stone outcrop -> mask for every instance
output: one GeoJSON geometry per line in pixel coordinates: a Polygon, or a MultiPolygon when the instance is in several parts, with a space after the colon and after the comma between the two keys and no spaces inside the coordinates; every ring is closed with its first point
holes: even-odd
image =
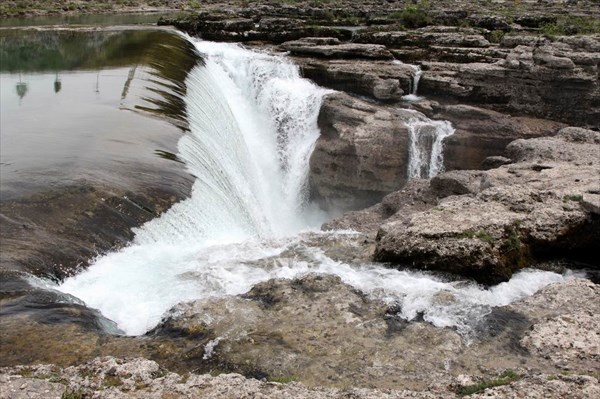
{"type": "Polygon", "coordinates": [[[506,37],[501,45],[509,50],[504,59],[491,63],[467,63],[463,64],[429,61],[421,62],[425,71],[420,88],[423,95],[438,97],[448,97],[464,102],[485,105],[499,111],[543,117],[579,125],[595,126],[600,119],[598,71],[600,38],[596,35],[579,38],[564,38],[554,41],[542,38],[520,44],[516,38],[506,37]]]}
{"type": "Polygon", "coordinates": [[[379,230],[375,259],[419,268],[443,270],[465,275],[485,283],[494,283],[505,280],[516,270],[529,265],[533,260],[562,256],[573,257],[593,261],[594,246],[600,237],[600,226],[598,214],[581,204],[584,197],[592,204],[598,194],[598,176],[600,164],[600,135],[596,132],[575,128],[564,128],[553,138],[540,138],[515,141],[508,146],[507,153],[515,163],[486,171],[474,171],[452,172],[441,175],[431,182],[431,188],[444,197],[437,206],[427,211],[414,214],[408,219],[384,223],[379,230]]]}
{"type": "MultiPolygon", "coordinates": [[[[123,359],[110,357],[103,357],[75,367],[63,368],[50,364],[4,369],[0,375],[0,387],[3,398],[10,399],[32,398],[37,399],[59,399],[69,397],[122,398],[143,398],[160,399],[169,397],[218,399],[258,397],[268,399],[294,398],[299,399],[339,399],[351,397],[356,399],[457,398],[461,395],[438,385],[425,392],[410,390],[379,390],[367,388],[349,388],[345,389],[314,387],[308,387],[298,382],[271,382],[248,379],[238,374],[200,375],[194,373],[181,375],[163,370],[152,360],[136,358],[123,359]]],[[[529,398],[567,397],[575,399],[584,399],[599,396],[600,389],[597,378],[585,375],[536,375],[524,373],[521,378],[509,384],[490,388],[469,397],[476,398],[519,398],[525,396],[529,398]]],[[[447,382],[459,390],[477,382],[476,376],[461,375],[447,382]]]]}
{"type": "Polygon", "coordinates": [[[548,120],[529,117],[516,117],[483,108],[466,105],[448,105],[433,103],[431,112],[423,111],[433,119],[450,121],[455,129],[455,133],[444,140],[444,163],[446,170],[467,169],[480,169],[484,160],[491,156],[498,156],[504,153],[504,148],[512,141],[516,139],[525,139],[553,135],[560,128],[565,126],[561,123],[548,120]]]}
{"type": "MultiPolygon", "coordinates": [[[[131,355],[124,358],[108,356],[93,358],[69,367],[50,363],[0,368],[0,395],[4,398],[63,398],[69,395],[129,398],[201,397],[206,398],[253,397],[276,398],[457,398],[471,391],[474,398],[554,397],[558,395],[584,399],[597,396],[600,392],[597,374],[598,355],[597,344],[598,286],[584,279],[573,279],[564,283],[550,285],[530,297],[500,309],[502,315],[527,323],[519,329],[507,325],[512,340],[510,345],[497,334],[490,340],[465,346],[454,331],[435,328],[425,323],[403,323],[393,316],[393,311],[377,300],[370,299],[331,276],[309,275],[296,280],[275,279],[258,285],[244,296],[199,301],[177,305],[153,335],[140,340],[130,339],[129,345],[147,346],[163,334],[171,336],[177,331],[179,340],[191,339],[176,352],[186,351],[188,355],[202,354],[188,365],[196,371],[176,373],[147,358],[131,355]],[[252,368],[254,378],[222,373],[236,368],[246,374],[252,368]],[[532,353],[524,358],[521,351],[514,351],[515,342],[532,353]],[[198,367],[206,370],[206,364],[212,364],[213,374],[198,374],[198,367]],[[503,381],[499,376],[506,375],[501,367],[511,367],[510,378],[503,381]],[[369,385],[369,389],[349,386],[369,385]]],[[[110,339],[94,340],[99,349],[110,349],[110,339]]],[[[67,345],[80,345],[81,337],[75,337],[67,345]]],[[[169,341],[156,342],[166,352],[169,341]]]]}
{"type": "Polygon", "coordinates": [[[294,61],[300,66],[303,76],[322,86],[361,96],[369,97],[378,101],[389,103],[397,102],[401,100],[403,94],[409,92],[414,69],[410,65],[396,64],[390,61],[372,60],[374,61],[336,59],[326,60],[310,57],[293,57],[294,61]]]}
{"type": "Polygon", "coordinates": [[[372,44],[346,43],[342,44],[339,39],[333,38],[304,38],[300,40],[285,42],[280,46],[294,55],[308,56],[328,58],[375,59],[391,60],[395,57],[382,45],[372,44]]]}
{"type": "MultiPolygon", "coordinates": [[[[557,24],[558,16],[573,12],[552,2],[544,5],[544,14],[531,4],[523,2],[517,11],[512,24],[500,10],[507,4],[486,4],[486,10],[479,9],[481,5],[436,3],[429,8],[413,11],[423,19],[421,24],[408,19],[405,2],[389,5],[383,2],[335,7],[325,10],[317,5],[300,3],[279,8],[267,4],[242,10],[233,7],[217,8],[208,3],[202,12],[188,18],[161,21],[207,39],[249,42],[258,41],[284,44],[282,48],[306,60],[305,75],[320,84],[369,96],[386,101],[399,101],[403,90],[409,87],[410,74],[401,71],[391,75],[376,63],[362,67],[362,74],[357,74],[355,66],[341,60],[366,60],[395,59],[421,65],[425,72],[421,80],[420,93],[432,98],[486,106],[497,111],[551,119],[575,125],[594,127],[600,119],[600,87],[598,83],[599,39],[597,34],[577,36],[542,36],[538,32],[546,24],[557,24]],[[363,87],[381,85],[378,79],[386,81],[385,94],[363,87]]],[[[579,12],[585,9],[588,16],[600,15],[597,5],[578,2],[579,12]]]]}
{"type": "Polygon", "coordinates": [[[563,285],[551,285],[541,290],[533,296],[513,304],[508,307],[533,319],[534,323],[520,340],[520,344],[529,351],[537,356],[549,359],[557,368],[562,370],[592,373],[597,370],[600,360],[600,286],[584,279],[572,279],[563,285]]]}
{"type": "Polygon", "coordinates": [[[346,94],[339,93],[325,97],[318,120],[321,134],[311,157],[310,170],[310,182],[314,196],[323,203],[324,207],[344,210],[363,207],[374,203],[381,199],[384,195],[401,187],[406,180],[406,171],[408,163],[408,135],[405,123],[415,112],[379,106],[351,97],[346,94]]]}

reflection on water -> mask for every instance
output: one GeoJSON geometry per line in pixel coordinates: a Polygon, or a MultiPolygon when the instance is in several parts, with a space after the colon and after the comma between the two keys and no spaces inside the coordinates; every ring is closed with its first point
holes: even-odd
{"type": "Polygon", "coordinates": [[[156,24],[161,17],[172,18],[177,16],[180,12],[159,12],[157,13],[136,13],[114,14],[101,14],[75,15],[69,16],[65,15],[43,16],[20,18],[12,18],[0,19],[0,27],[5,28],[10,27],[33,26],[48,26],[57,25],[61,26],[68,25],[72,26],[77,25],[113,26],[118,25],[145,24],[156,24]]]}
{"type": "Polygon", "coordinates": [[[185,127],[185,111],[180,97],[185,94],[184,81],[188,72],[199,60],[197,53],[189,48],[188,42],[173,32],[158,30],[91,31],[69,30],[42,31],[0,30],[0,79],[1,119],[0,154],[2,159],[1,186],[3,199],[82,178],[114,179],[112,171],[131,163],[152,165],[159,159],[177,161],[176,157],[168,155],[176,152],[174,137],[185,127]],[[150,118],[148,113],[162,117],[150,118]]]}

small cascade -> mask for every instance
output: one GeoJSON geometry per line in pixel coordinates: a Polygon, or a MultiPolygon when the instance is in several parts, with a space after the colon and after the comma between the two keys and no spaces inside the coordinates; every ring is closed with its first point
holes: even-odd
{"type": "Polygon", "coordinates": [[[410,94],[414,96],[417,96],[418,92],[418,88],[419,82],[423,72],[421,68],[420,67],[415,65],[414,68],[413,80],[412,80],[410,89],[411,93],[410,94]]]}
{"type": "Polygon", "coordinates": [[[407,124],[409,129],[409,159],[408,178],[431,178],[442,172],[444,167],[443,150],[443,140],[454,133],[455,131],[450,122],[446,121],[436,121],[423,117],[411,119],[407,124]]]}
{"type": "Polygon", "coordinates": [[[418,95],[418,89],[419,83],[423,73],[422,69],[417,65],[410,64],[406,64],[398,60],[394,60],[393,63],[398,65],[402,65],[406,68],[410,68],[411,72],[412,78],[409,83],[409,94],[402,97],[405,101],[416,101],[422,99],[418,95]]]}

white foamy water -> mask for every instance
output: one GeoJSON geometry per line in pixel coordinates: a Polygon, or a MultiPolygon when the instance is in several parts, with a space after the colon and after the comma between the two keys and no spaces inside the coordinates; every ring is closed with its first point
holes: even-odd
{"type": "Polygon", "coordinates": [[[455,130],[449,121],[437,121],[426,118],[415,118],[408,121],[409,135],[409,155],[408,178],[431,178],[444,171],[443,144],[444,138],[454,134],[455,130]]]}
{"type": "MultiPolygon", "coordinates": [[[[548,272],[532,271],[519,273],[509,282],[487,290],[473,284],[446,282],[431,275],[388,269],[376,264],[348,264],[334,261],[317,248],[309,245],[298,230],[319,226],[323,217],[307,203],[306,183],[309,157],[319,133],[316,122],[322,98],[326,91],[301,78],[296,67],[283,58],[246,50],[236,45],[199,42],[195,45],[205,56],[207,65],[194,68],[187,78],[186,107],[191,131],[178,142],[179,156],[196,178],[190,198],[174,206],[160,217],[135,230],[136,235],[131,246],[98,258],[85,272],[67,280],[57,288],[81,299],[89,306],[98,309],[129,335],[142,334],[157,325],[167,310],[179,302],[247,292],[256,283],[277,277],[292,278],[311,272],[336,274],[344,281],[374,297],[400,306],[400,316],[410,321],[420,315],[436,326],[445,327],[452,326],[467,331],[473,320],[484,315],[494,306],[504,305],[531,294],[546,284],[564,280],[563,276],[548,272]]],[[[320,232],[323,241],[331,236],[320,232]]],[[[437,155],[428,158],[437,162],[437,155]]]]}
{"type": "MultiPolygon", "coordinates": [[[[252,240],[224,245],[185,247],[175,245],[135,246],[102,258],[87,272],[66,282],[60,289],[81,298],[89,305],[99,308],[105,316],[113,320],[129,335],[142,334],[159,323],[165,312],[178,302],[209,297],[241,294],[250,290],[256,283],[274,278],[294,278],[310,273],[334,274],[340,277],[342,281],[363,291],[373,298],[381,300],[400,309],[399,316],[409,321],[420,317],[438,327],[454,327],[467,336],[472,328],[496,306],[503,306],[532,294],[547,284],[564,281],[567,277],[552,272],[529,270],[515,274],[510,281],[488,289],[471,282],[462,281],[448,282],[431,274],[415,271],[401,271],[376,264],[352,264],[331,260],[321,249],[308,245],[301,235],[295,237],[266,240],[252,240]]],[[[347,233],[319,233],[324,242],[333,235],[347,233]]]]}

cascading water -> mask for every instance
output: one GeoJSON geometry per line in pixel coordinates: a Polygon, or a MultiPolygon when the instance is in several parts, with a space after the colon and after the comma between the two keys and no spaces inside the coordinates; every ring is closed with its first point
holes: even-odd
{"type": "MultiPolygon", "coordinates": [[[[193,258],[201,249],[211,245],[289,234],[311,226],[318,226],[323,220],[320,213],[306,204],[308,160],[319,133],[316,122],[322,98],[327,91],[300,77],[297,67],[282,58],[245,50],[239,46],[197,41],[196,47],[205,56],[205,65],[195,66],[186,79],[187,95],[185,100],[190,131],[178,144],[179,155],[196,179],[189,199],[174,206],[162,216],[135,230],[135,239],[129,247],[100,258],[85,272],[65,282],[60,288],[82,299],[90,306],[98,308],[128,333],[139,334],[156,324],[164,311],[179,301],[203,296],[207,292],[179,275],[200,267],[193,258]]],[[[221,293],[236,293],[225,288],[221,293]]]]}
{"type": "MultiPolygon", "coordinates": [[[[518,274],[509,282],[488,291],[472,283],[451,283],[428,274],[392,270],[376,264],[348,264],[337,262],[324,255],[321,249],[308,243],[316,237],[297,233],[302,229],[319,225],[323,217],[307,203],[306,186],[309,156],[319,133],[316,122],[322,98],[328,92],[299,77],[297,68],[283,58],[247,50],[236,45],[201,42],[194,43],[205,59],[205,65],[195,67],[186,79],[187,94],[185,100],[190,132],[178,142],[179,156],[196,178],[190,198],[174,206],[160,217],[135,230],[135,238],[130,246],[98,258],[86,271],[65,281],[58,289],[75,296],[116,322],[126,334],[135,335],[144,333],[158,324],[166,311],[179,302],[216,296],[235,295],[246,292],[256,283],[278,277],[291,278],[310,272],[337,274],[345,282],[385,302],[400,305],[402,317],[412,321],[419,313],[428,321],[440,327],[453,326],[468,333],[472,321],[489,312],[492,306],[504,305],[530,294],[549,283],[564,280],[564,276],[550,272],[532,271],[518,274]],[[439,292],[450,292],[457,300],[449,307],[435,301],[439,292]]],[[[424,155],[416,150],[414,171],[428,170],[428,176],[440,170],[441,134],[434,139],[431,151],[424,155]]],[[[442,122],[430,121],[416,112],[410,133],[419,138],[426,129],[442,130],[447,136],[452,128],[442,122]]],[[[327,246],[328,237],[352,237],[351,233],[316,233],[317,240],[327,246]]],[[[413,140],[417,149],[420,140],[413,140]]]]}
{"type": "Polygon", "coordinates": [[[411,119],[407,124],[409,131],[409,157],[408,178],[431,178],[443,171],[443,140],[454,133],[455,131],[450,122],[446,121],[435,121],[424,117],[411,119]]]}
{"type": "Polygon", "coordinates": [[[410,93],[406,95],[402,96],[402,99],[409,102],[413,101],[417,101],[421,99],[418,95],[418,88],[421,77],[423,72],[419,65],[405,64],[399,61],[395,61],[395,63],[408,66],[412,69],[412,79],[410,82],[409,89],[410,93]]]}
{"type": "Polygon", "coordinates": [[[422,75],[422,71],[420,67],[418,66],[414,66],[414,71],[413,78],[411,86],[411,94],[415,96],[418,94],[418,87],[420,79],[422,75]]]}

